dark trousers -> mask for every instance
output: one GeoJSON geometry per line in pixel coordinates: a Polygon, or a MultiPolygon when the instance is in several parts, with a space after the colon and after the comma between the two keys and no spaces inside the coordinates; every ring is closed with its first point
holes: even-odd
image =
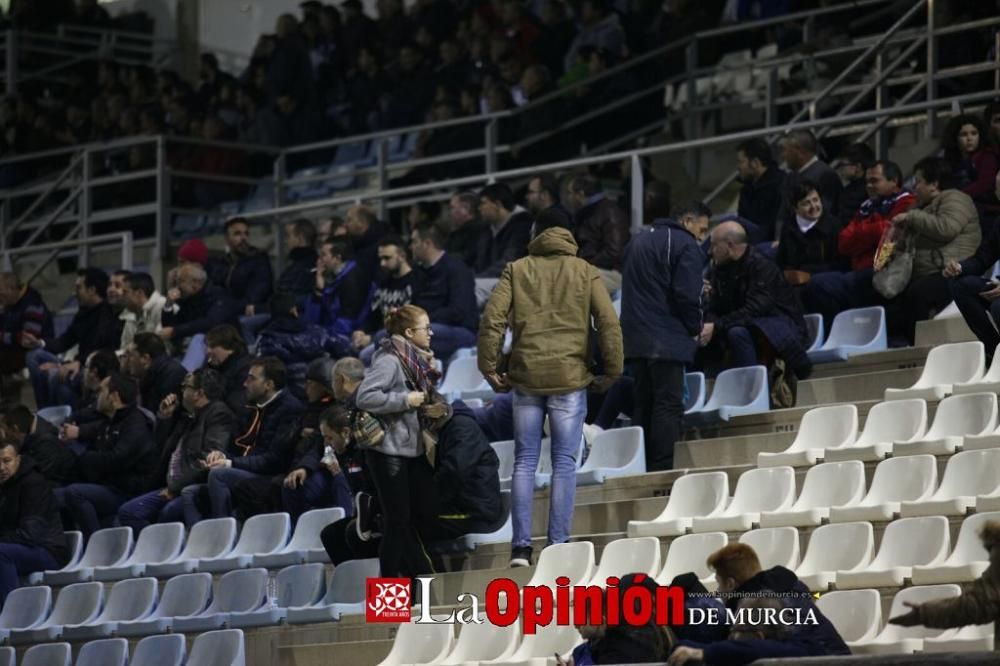
{"type": "Polygon", "coordinates": [[[294,523],[305,512],[312,509],[335,507],[343,508],[346,514],[350,514],[352,510],[352,493],[343,473],[334,476],[327,468],[323,467],[315,471],[309,473],[303,485],[293,489],[287,488],[282,483],[280,493],[282,507],[287,511],[294,523]]]}
{"type": "Polygon", "coordinates": [[[161,495],[162,489],[143,494],[126,502],[118,509],[118,521],[120,525],[132,528],[136,538],[140,531],[152,523],[183,522],[183,505],[180,496],[169,500],[161,495]]]}
{"type": "Polygon", "coordinates": [[[35,572],[58,569],[59,567],[55,559],[49,551],[42,547],[11,543],[0,543],[0,607],[4,604],[8,594],[19,586],[19,578],[35,572]]]}
{"type": "Polygon", "coordinates": [[[55,490],[57,501],[60,509],[68,511],[71,515],[78,529],[82,532],[85,542],[95,532],[101,528],[101,521],[108,517],[115,516],[121,506],[129,499],[128,495],[113,487],[104,485],[85,483],[76,483],[55,490]]]}
{"type": "Polygon", "coordinates": [[[1000,321],[1000,299],[990,302],[981,297],[980,293],[991,289],[986,279],[980,276],[964,276],[949,281],[950,294],[963,316],[967,325],[984,345],[987,356],[992,357],[1000,340],[1000,335],[997,331],[996,322],[1000,321]]]}
{"type": "Polygon", "coordinates": [[[803,304],[806,312],[822,314],[827,334],[831,330],[834,319],[838,313],[849,309],[872,306],[878,304],[883,300],[872,285],[873,269],[843,273],[829,272],[814,274],[806,285],[802,293],[803,304]]]}
{"type": "Polygon", "coordinates": [[[635,384],[634,378],[629,376],[621,376],[608,390],[604,395],[594,420],[593,424],[605,430],[612,428],[621,413],[631,418],[634,412],[635,384]]]}
{"type": "Polygon", "coordinates": [[[327,526],[321,531],[320,537],[326,551],[334,565],[354,559],[365,559],[378,556],[381,539],[372,539],[368,541],[362,541],[358,536],[354,517],[348,517],[334,522],[327,526]]]}
{"type": "Polygon", "coordinates": [[[409,458],[386,455],[369,449],[366,453],[367,469],[376,488],[382,514],[382,541],[379,551],[381,575],[385,577],[413,577],[433,572],[433,566],[417,528],[427,507],[427,499],[430,495],[432,482],[431,469],[425,457],[409,458]]]}
{"type": "Polygon", "coordinates": [[[684,408],[684,364],[679,362],[653,359],[634,359],[633,364],[635,384],[634,421],[643,428],[647,472],[673,469],[675,442],[680,438],[684,408]]]}
{"type": "Polygon", "coordinates": [[[951,298],[949,287],[949,280],[938,273],[913,278],[905,290],[887,305],[887,321],[890,337],[905,339],[910,346],[915,343],[915,331],[917,322],[929,319],[948,304],[951,298]]]}

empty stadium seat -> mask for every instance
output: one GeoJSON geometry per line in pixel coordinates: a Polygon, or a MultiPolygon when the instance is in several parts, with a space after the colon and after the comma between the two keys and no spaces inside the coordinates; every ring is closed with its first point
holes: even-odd
{"type": "Polygon", "coordinates": [[[983,343],[976,341],[938,345],[929,351],[922,373],[915,384],[906,389],[885,389],[885,400],[895,400],[917,398],[928,400],[940,400],[952,393],[954,384],[976,382],[983,376],[985,369],[985,357],[983,343]]]}
{"type": "Polygon", "coordinates": [[[976,381],[966,382],[962,382],[953,384],[953,392],[956,394],[988,392],[995,393],[1000,392],[1000,362],[995,354],[989,368],[983,376],[976,381]]]}
{"type": "Polygon", "coordinates": [[[571,586],[585,583],[591,579],[594,572],[595,562],[594,545],[589,541],[578,541],[549,545],[540,552],[533,574],[527,585],[536,586],[545,585],[555,589],[556,579],[561,576],[569,578],[571,586]]]}
{"type": "Polygon", "coordinates": [[[66,565],[62,569],[42,572],[36,572],[28,575],[27,580],[28,584],[35,585],[43,583],[45,573],[66,572],[75,569],[79,563],[83,553],[83,536],[81,532],[77,531],[67,531],[65,534],[67,547],[69,554],[69,558],[66,565]]]}
{"type": "Polygon", "coordinates": [[[242,628],[264,626],[277,624],[287,616],[287,609],[291,607],[311,606],[317,603],[324,597],[326,590],[326,577],[324,563],[312,563],[310,564],[298,564],[284,568],[276,575],[277,595],[274,607],[266,607],[246,612],[234,612],[229,615],[228,626],[242,628]]]}
{"type": "Polygon", "coordinates": [[[125,527],[101,529],[92,535],[79,562],[74,568],[43,573],[43,581],[47,584],[56,586],[92,580],[95,568],[101,566],[117,566],[123,563],[130,555],[133,544],[132,529],[125,527]]]}
{"type": "Polygon", "coordinates": [[[456,358],[449,366],[446,374],[439,387],[439,392],[449,401],[460,399],[493,396],[493,391],[479,370],[477,357],[456,358]]]}
{"type": "Polygon", "coordinates": [[[218,518],[199,521],[191,528],[185,547],[174,561],[158,564],[147,564],[145,574],[157,577],[167,577],[197,571],[201,560],[219,559],[229,554],[233,549],[237,534],[237,524],[234,518],[218,518]]]}
{"type": "Polygon", "coordinates": [[[0,666],[16,666],[16,653],[13,647],[0,647],[0,666]]]}
{"type": "Polygon", "coordinates": [[[106,639],[91,641],[81,647],[74,666],[126,666],[129,661],[128,640],[121,638],[106,639]]]}
{"type": "Polygon", "coordinates": [[[806,552],[795,571],[800,580],[811,590],[825,591],[836,581],[838,571],[861,571],[866,569],[870,563],[875,551],[873,526],[866,522],[854,522],[820,526],[810,534],[806,552]]]}
{"type": "Polygon", "coordinates": [[[724,511],[714,516],[693,518],[692,532],[727,531],[746,531],[760,521],[761,513],[787,510],[795,500],[795,473],[791,467],[783,466],[760,469],[752,469],[745,472],[739,478],[733,499],[724,511]]]}
{"type": "Polygon", "coordinates": [[[848,310],[841,312],[834,319],[829,337],[821,347],[808,350],[809,359],[816,363],[821,363],[847,360],[853,354],[867,353],[884,350],[888,347],[885,311],[881,306],[848,310]]]}
{"type": "Polygon", "coordinates": [[[836,591],[821,595],[816,602],[818,608],[834,626],[848,647],[853,647],[856,643],[871,641],[877,636],[881,628],[882,614],[881,597],[877,590],[865,589],[863,590],[836,591]]]}
{"type": "Polygon", "coordinates": [[[858,420],[857,407],[852,404],[813,408],[804,414],[794,440],[785,451],[777,453],[765,452],[758,453],[757,462],[758,467],[769,467],[785,465],[800,466],[815,464],[819,458],[824,458],[824,449],[838,449],[851,446],[856,440],[858,435],[858,420]]]}
{"type": "Polygon", "coordinates": [[[700,372],[685,373],[686,391],[686,398],[684,406],[685,415],[701,410],[704,406],[706,393],[706,383],[704,373],[700,372]]]}
{"type": "Polygon", "coordinates": [[[329,557],[320,540],[320,533],[324,527],[344,518],[346,514],[341,507],[308,510],[300,516],[291,539],[286,546],[276,553],[253,555],[252,566],[272,569],[297,564],[316,562],[323,563],[329,562],[329,557]]]}
{"type": "Polygon", "coordinates": [[[499,461],[498,473],[502,489],[509,489],[512,479],[514,463],[515,444],[514,440],[504,440],[502,441],[492,442],[491,446],[497,454],[499,461]]]}
{"type": "MultiPolygon", "coordinates": [[[[535,475],[535,485],[536,489],[540,489],[548,487],[551,483],[552,470],[551,447],[551,437],[546,437],[541,440],[541,445],[539,454],[538,465],[535,475]]],[[[575,461],[578,469],[581,464],[583,455],[585,448],[585,440],[582,436],[575,456],[575,461]]]]}
{"type": "Polygon", "coordinates": [[[769,569],[776,566],[781,566],[790,570],[795,570],[799,563],[800,555],[799,537],[798,530],[794,527],[773,527],[747,531],[740,536],[739,542],[751,546],[757,554],[763,569],[769,569]]]}
{"type": "Polygon", "coordinates": [[[500,661],[510,658],[517,649],[521,637],[519,623],[513,623],[507,626],[495,626],[485,620],[481,625],[473,623],[462,625],[457,639],[451,652],[443,658],[429,662],[434,666],[461,666],[470,663],[500,661]]]}
{"type": "Polygon", "coordinates": [[[21,666],[71,666],[71,647],[69,643],[53,643],[55,644],[36,645],[29,648],[22,657],[21,666]]]}
{"type": "Polygon", "coordinates": [[[116,634],[122,636],[142,636],[165,632],[171,629],[175,618],[180,618],[196,616],[204,612],[212,597],[212,575],[207,573],[194,573],[175,576],[166,581],[158,604],[153,612],[145,619],[134,621],[121,621],[117,623],[116,634]]]}
{"type": "Polygon", "coordinates": [[[957,652],[994,652],[995,637],[994,622],[983,625],[970,625],[946,631],[937,636],[924,638],[922,649],[923,653],[957,652]]]}
{"type": "Polygon", "coordinates": [[[673,483],[666,506],[659,516],[650,521],[629,520],[627,528],[627,536],[672,536],[684,534],[691,526],[694,518],[716,515],[724,510],[729,500],[729,490],[728,475],[724,472],[707,472],[683,475],[673,483]]]}
{"type": "Polygon", "coordinates": [[[428,664],[446,657],[453,647],[454,643],[453,627],[449,624],[417,624],[411,622],[400,624],[390,652],[378,666],[402,666],[406,664],[428,664]]]}
{"type": "Polygon", "coordinates": [[[104,581],[113,581],[143,576],[147,565],[168,562],[177,558],[184,544],[185,530],[183,523],[163,523],[149,525],[140,532],[132,555],[120,565],[94,567],[93,580],[104,581]]]}
{"type": "Polygon", "coordinates": [[[934,566],[913,566],[912,578],[915,585],[925,585],[943,583],[957,583],[970,582],[978,578],[989,565],[989,554],[983,546],[979,532],[987,520],[1000,520],[1000,511],[973,514],[963,521],[953,550],[946,560],[934,566]]]}
{"type": "Polygon", "coordinates": [[[668,585],[678,575],[693,571],[705,587],[711,590],[715,589],[714,572],[707,566],[707,559],[709,555],[728,544],[728,536],[723,532],[706,532],[708,533],[684,535],[673,540],[668,548],[662,569],[658,573],[656,580],[660,585],[668,585]]]}
{"type": "Polygon", "coordinates": [[[589,581],[590,585],[606,587],[608,577],[620,577],[632,573],[644,573],[651,577],[656,576],[660,569],[660,541],[654,537],[638,537],[618,539],[607,544],[603,550],[597,570],[589,581]]]}
{"type": "Polygon", "coordinates": [[[197,615],[173,619],[172,626],[173,631],[186,632],[209,631],[223,626],[228,620],[231,613],[259,610],[267,601],[268,571],[260,568],[229,571],[220,578],[214,597],[205,611],[197,615]]]}
{"type": "Polygon", "coordinates": [[[288,608],[287,619],[288,624],[302,624],[333,621],[339,620],[342,614],[354,614],[364,612],[366,594],[365,585],[366,578],[379,576],[379,560],[375,558],[360,560],[351,560],[336,566],[326,590],[326,596],[316,605],[288,608]]]}
{"type": "Polygon", "coordinates": [[[997,395],[990,393],[969,394],[949,396],[939,403],[932,426],[922,438],[906,442],[895,442],[893,446],[893,456],[899,456],[917,454],[949,455],[962,446],[965,437],[969,435],[983,435],[992,433],[997,427],[997,395]]]}
{"type": "Polygon", "coordinates": [[[804,480],[800,495],[787,510],[763,512],[759,521],[762,527],[803,526],[819,525],[828,518],[832,507],[848,507],[856,504],[862,500],[865,494],[865,474],[864,463],[857,461],[846,461],[820,464],[809,469],[804,480]]]}
{"type": "Polygon", "coordinates": [[[11,629],[9,637],[10,642],[15,645],[29,643],[35,643],[54,640],[60,636],[64,626],[85,624],[94,620],[102,610],[104,598],[103,584],[95,582],[70,584],[59,591],[51,615],[42,622],[26,629],[11,629]]]}
{"type": "Polygon", "coordinates": [[[274,554],[282,550],[289,541],[290,527],[290,516],[286,513],[258,514],[248,519],[244,524],[238,541],[232,551],[221,557],[199,559],[198,570],[218,573],[251,566],[255,556],[274,554]]]}
{"type": "Polygon", "coordinates": [[[186,666],[246,666],[245,658],[244,635],[240,629],[226,629],[228,630],[212,631],[199,635],[194,640],[186,666]]]}
{"type": "Polygon", "coordinates": [[[926,401],[922,399],[909,399],[889,402],[884,402],[874,405],[868,413],[863,431],[853,444],[839,448],[824,450],[824,461],[831,462],[846,460],[857,460],[868,461],[881,460],[891,453],[895,442],[908,442],[923,438],[926,432],[928,419],[926,401]]]}
{"type": "Polygon", "coordinates": [[[832,507],[829,518],[831,522],[872,521],[890,521],[899,513],[901,502],[928,499],[937,488],[937,462],[934,456],[927,454],[888,459],[879,463],[875,469],[871,485],[865,497],[858,503],[850,506],[832,507]]]}
{"type": "Polygon", "coordinates": [[[851,571],[838,571],[836,577],[837,589],[854,589],[872,587],[900,587],[912,574],[912,567],[918,565],[935,565],[944,561],[948,554],[950,545],[950,535],[947,518],[943,516],[905,518],[891,522],[886,528],[877,554],[867,567],[851,571]]]}
{"type": "Polygon", "coordinates": [[[936,515],[964,515],[968,509],[975,508],[979,496],[994,496],[1000,493],[1000,449],[988,449],[979,451],[967,451],[958,453],[949,458],[940,486],[930,497],[920,500],[902,502],[900,512],[903,517],[936,515]]]}
{"type": "Polygon", "coordinates": [[[84,624],[72,626],[64,626],[61,634],[64,639],[73,641],[86,640],[111,636],[116,631],[118,621],[135,621],[145,619],[156,606],[158,597],[158,586],[155,578],[135,578],[117,582],[111,589],[105,606],[98,616],[84,624]]]}
{"type": "MultiPolygon", "coordinates": [[[[900,654],[911,653],[922,650],[925,638],[937,636],[951,630],[943,629],[932,629],[919,625],[912,627],[907,627],[886,623],[880,632],[870,640],[859,642],[851,646],[852,653],[869,655],[880,654],[900,654]]],[[[888,618],[890,619],[905,613],[909,610],[904,602],[919,604],[931,600],[958,596],[961,591],[958,585],[913,586],[898,592],[893,598],[888,618]]]]}
{"type": "Polygon", "coordinates": [[[807,332],[807,352],[812,352],[818,349],[823,345],[825,332],[822,315],[813,313],[804,314],[807,332]]]}
{"type": "Polygon", "coordinates": [[[68,405],[56,405],[58,406],[45,407],[38,410],[37,416],[47,421],[54,426],[58,428],[72,415],[72,407],[68,405]]]}
{"type": "Polygon", "coordinates": [[[35,586],[18,588],[11,591],[8,595],[0,613],[0,642],[7,640],[11,630],[32,628],[42,623],[48,616],[52,608],[52,590],[47,586],[35,586]]]}
{"type": "Polygon", "coordinates": [[[643,430],[639,427],[627,427],[602,432],[594,440],[588,457],[576,474],[576,485],[600,484],[609,478],[638,475],[646,473],[643,430]]]}
{"type": "Polygon", "coordinates": [[[743,368],[736,368],[725,370],[717,375],[711,395],[702,410],[690,413],[689,417],[696,421],[709,421],[719,419],[726,421],[735,416],[766,412],[770,407],[767,373],[765,366],[754,366],[743,368]]]}
{"type": "Polygon", "coordinates": [[[150,636],[140,640],[133,651],[132,658],[130,666],[183,666],[186,658],[186,642],[183,635],[179,634],[150,636]]]}
{"type": "Polygon", "coordinates": [[[524,636],[520,645],[508,658],[485,662],[480,662],[480,666],[487,664],[491,666],[532,666],[543,663],[547,664],[554,663],[553,656],[557,654],[564,658],[583,640],[574,626],[560,625],[554,622],[546,626],[538,626],[535,634],[528,634],[524,636]]]}

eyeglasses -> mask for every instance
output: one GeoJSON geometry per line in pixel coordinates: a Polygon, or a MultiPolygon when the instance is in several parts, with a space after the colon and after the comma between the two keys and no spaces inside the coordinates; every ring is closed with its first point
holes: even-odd
{"type": "Polygon", "coordinates": [[[413,327],[409,329],[412,331],[422,331],[420,330],[426,331],[430,333],[432,330],[432,328],[429,324],[428,326],[418,327],[413,327]]]}

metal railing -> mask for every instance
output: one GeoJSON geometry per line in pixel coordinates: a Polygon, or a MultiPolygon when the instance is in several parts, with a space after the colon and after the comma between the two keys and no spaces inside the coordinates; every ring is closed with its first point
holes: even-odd
{"type": "Polygon", "coordinates": [[[116,233],[104,234],[85,238],[69,239],[4,250],[0,255],[0,267],[7,271],[15,270],[18,256],[30,256],[45,255],[32,271],[20,276],[25,284],[29,283],[53,260],[59,257],[77,257],[81,267],[87,266],[89,252],[120,249],[121,266],[123,270],[132,270],[134,263],[134,249],[144,244],[140,241],[137,245],[130,230],[116,233]]]}

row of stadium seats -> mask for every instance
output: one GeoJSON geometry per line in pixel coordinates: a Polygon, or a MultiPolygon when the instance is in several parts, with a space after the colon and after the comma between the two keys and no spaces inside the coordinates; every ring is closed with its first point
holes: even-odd
{"type": "MultiPolygon", "coordinates": [[[[58,643],[37,645],[27,649],[20,662],[20,666],[235,666],[245,666],[244,634],[239,630],[222,630],[205,633],[197,636],[188,655],[184,636],[179,634],[150,636],[138,642],[130,656],[128,640],[121,638],[97,640],[82,645],[74,663],[72,657],[72,651],[70,643],[58,643]]],[[[17,666],[15,649],[11,647],[0,648],[0,666],[17,666]]]]}

